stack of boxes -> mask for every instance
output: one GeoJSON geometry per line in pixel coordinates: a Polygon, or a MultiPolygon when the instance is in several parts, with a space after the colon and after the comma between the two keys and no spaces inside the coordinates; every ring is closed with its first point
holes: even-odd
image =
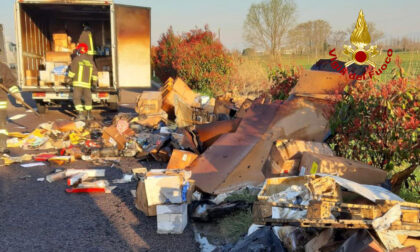
{"type": "Polygon", "coordinates": [[[40,86],[52,85],[57,86],[62,85],[64,82],[67,70],[67,68],[71,62],[71,54],[76,47],[75,43],[71,43],[71,37],[64,33],[53,33],[53,47],[54,51],[47,52],[45,56],[45,70],[40,70],[39,72],[40,86]]]}
{"type": "Polygon", "coordinates": [[[147,172],[140,180],[137,187],[136,198],[136,207],[147,216],[157,216],[157,233],[162,234],[181,234],[185,228],[188,222],[188,211],[187,207],[191,200],[195,185],[194,181],[190,179],[191,172],[183,170],[155,170],[147,172]]]}

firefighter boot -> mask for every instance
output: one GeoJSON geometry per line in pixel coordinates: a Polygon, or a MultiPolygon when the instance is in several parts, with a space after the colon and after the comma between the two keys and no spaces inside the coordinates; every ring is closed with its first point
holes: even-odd
{"type": "Polygon", "coordinates": [[[94,120],[94,117],[92,115],[91,110],[88,110],[87,113],[86,120],[89,121],[94,120]]]}

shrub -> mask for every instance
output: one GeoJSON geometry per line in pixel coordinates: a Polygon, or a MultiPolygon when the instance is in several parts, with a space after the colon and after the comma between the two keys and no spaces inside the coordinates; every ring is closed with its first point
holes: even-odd
{"type": "Polygon", "coordinates": [[[179,77],[188,83],[191,88],[203,91],[220,92],[225,91],[231,69],[231,58],[224,47],[206,25],[204,29],[195,29],[180,36],[174,34],[171,28],[164,34],[158,42],[158,46],[153,49],[154,53],[152,58],[155,71],[157,75],[161,80],[165,80],[169,77],[179,77]]]}
{"type": "Polygon", "coordinates": [[[162,81],[166,81],[170,77],[177,77],[177,72],[173,64],[178,54],[178,49],[181,43],[181,36],[175,35],[171,26],[166,33],[162,34],[157,46],[152,48],[152,66],[155,71],[157,77],[162,81]]]}
{"type": "Polygon", "coordinates": [[[280,65],[278,65],[270,69],[269,74],[269,78],[273,83],[272,88],[271,86],[270,92],[273,98],[279,100],[284,100],[288,98],[289,94],[293,87],[297,84],[299,77],[300,73],[303,69],[293,66],[287,68],[280,65]]]}
{"type": "Polygon", "coordinates": [[[331,141],[331,145],[338,155],[348,158],[359,160],[391,172],[396,166],[400,166],[405,163],[411,165],[419,164],[419,146],[418,138],[420,119],[419,106],[420,102],[418,94],[419,90],[419,80],[398,79],[389,81],[388,83],[375,85],[372,81],[360,82],[353,87],[347,88],[348,94],[340,97],[330,122],[332,133],[335,134],[331,141]]]}

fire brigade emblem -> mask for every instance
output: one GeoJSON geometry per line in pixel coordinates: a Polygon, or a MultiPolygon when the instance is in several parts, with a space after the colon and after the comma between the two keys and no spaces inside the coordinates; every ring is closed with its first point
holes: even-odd
{"type": "Polygon", "coordinates": [[[353,64],[364,65],[368,64],[372,66],[372,67],[376,67],[375,63],[370,60],[378,54],[377,45],[372,46],[372,44],[368,50],[364,49],[370,44],[371,40],[370,35],[368,31],[368,27],[364,17],[363,11],[361,9],[356,23],[355,28],[351,34],[350,41],[353,45],[344,45],[344,49],[343,53],[351,57],[351,60],[345,63],[346,68],[347,67],[353,64]],[[353,49],[353,46],[357,48],[353,49]]]}

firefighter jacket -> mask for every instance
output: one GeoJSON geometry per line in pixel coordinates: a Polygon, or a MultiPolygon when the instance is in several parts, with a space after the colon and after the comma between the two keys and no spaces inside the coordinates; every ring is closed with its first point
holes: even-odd
{"type": "Polygon", "coordinates": [[[88,47],[87,55],[95,55],[94,43],[93,42],[92,33],[89,31],[85,31],[84,29],[81,34],[78,41],[79,44],[82,43],[86,44],[88,47]]]}
{"type": "MultiPolygon", "coordinates": [[[[0,83],[4,85],[8,89],[10,93],[16,93],[20,92],[19,89],[16,84],[17,84],[17,80],[15,76],[14,76],[12,72],[7,65],[1,62],[0,63],[0,83]]],[[[7,105],[7,93],[2,89],[0,89],[0,98],[1,102],[6,101],[6,107],[7,105]]],[[[0,109],[2,109],[3,104],[0,104],[0,109]]]]}
{"type": "Polygon", "coordinates": [[[88,55],[84,54],[75,57],[72,62],[70,66],[70,69],[68,73],[68,77],[74,80],[72,81],[74,87],[91,88],[91,85],[92,81],[96,81],[98,80],[97,73],[97,69],[94,63],[88,55]]]}

